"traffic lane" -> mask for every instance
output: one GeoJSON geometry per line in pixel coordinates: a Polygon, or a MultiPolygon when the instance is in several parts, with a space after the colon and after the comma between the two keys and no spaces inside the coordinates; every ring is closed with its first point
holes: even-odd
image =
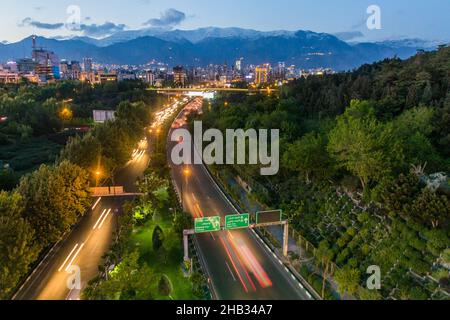
{"type": "MultiPolygon", "coordinates": [[[[223,232],[199,236],[199,243],[203,254],[207,253],[208,261],[212,266],[209,270],[221,297],[229,299],[308,299],[305,292],[301,291],[297,282],[290,278],[291,276],[285,269],[284,265],[265,248],[254,235],[252,231],[246,230],[237,230],[230,232],[223,232]],[[234,287],[230,289],[230,273],[232,275],[234,287]],[[241,256],[240,251],[246,251],[246,256],[241,256]],[[218,270],[229,271],[219,273],[218,270]],[[209,257],[213,253],[215,257],[209,257]],[[251,264],[250,269],[247,264],[251,264]]],[[[235,214],[234,210],[218,191],[215,187],[206,187],[212,182],[200,166],[189,166],[192,174],[187,178],[182,175],[184,167],[175,167],[175,178],[178,183],[184,178],[184,195],[185,205],[195,218],[206,216],[219,216],[223,217],[228,214],[235,214]]]]}
{"type": "MultiPolygon", "coordinates": [[[[66,269],[70,265],[76,265],[80,266],[81,272],[85,274],[85,283],[89,281],[88,277],[95,278],[96,272],[92,275],[92,266],[86,258],[79,264],[77,258],[85,249],[86,244],[80,249],[82,245],[89,238],[94,226],[104,211],[114,205],[112,199],[102,198],[94,210],[85,215],[71,232],[67,238],[63,240],[43,264],[36,271],[24,287],[24,289],[14,298],[18,300],[65,300],[70,290],[67,285],[67,281],[71,275],[66,269]]],[[[99,248],[109,246],[108,239],[99,237],[93,240],[99,248]]],[[[103,230],[111,230],[115,223],[115,215],[112,220],[104,220],[103,230]]],[[[89,257],[97,262],[101,259],[103,253],[96,255],[89,257]]]]}
{"type": "MultiPolygon", "coordinates": [[[[219,246],[222,245],[222,255],[217,257],[219,262],[225,255],[232,267],[227,266],[228,269],[233,269],[249,299],[261,298],[274,299],[310,299],[280,260],[269,251],[256,237],[252,231],[233,231],[231,235],[244,232],[247,234],[239,236],[241,244],[237,246],[231,238],[222,238],[219,246]],[[244,257],[240,257],[239,251],[244,250],[251,256],[250,262],[244,257]],[[258,282],[264,286],[263,291],[253,295],[258,282]],[[254,274],[261,276],[255,280],[251,272],[255,270],[259,271],[254,274]],[[247,267],[250,263],[252,267],[249,275],[247,267]],[[269,287],[266,283],[272,283],[269,287]]],[[[203,165],[189,165],[187,166],[172,166],[175,180],[178,185],[183,184],[182,195],[185,205],[196,219],[205,216],[221,216],[224,224],[224,216],[231,214],[237,214],[235,210],[216,188],[203,165]],[[188,168],[190,172],[189,176],[185,176],[183,171],[188,168]]],[[[214,279],[222,279],[218,274],[214,279]]],[[[208,250],[208,255],[215,251],[208,250]]],[[[212,265],[216,263],[211,261],[212,265]]]]}
{"type": "MultiPolygon", "coordinates": [[[[76,300],[80,299],[82,290],[87,286],[89,281],[97,276],[99,271],[98,267],[101,265],[104,253],[110,249],[110,245],[113,241],[114,232],[117,228],[118,217],[122,212],[122,205],[123,199],[118,199],[110,198],[105,201],[106,203],[104,207],[106,211],[102,211],[103,215],[100,215],[93,226],[88,237],[84,242],[79,244],[84,247],[75,258],[72,257],[73,260],[72,265],[80,267],[80,273],[81,289],[75,288],[69,291],[65,298],[67,300],[76,300]]],[[[66,279],[66,284],[70,279],[70,274],[66,279]]]]}
{"type": "MultiPolygon", "coordinates": [[[[262,247],[248,245],[247,239],[253,239],[249,231],[232,231],[197,236],[202,253],[207,257],[211,278],[220,298],[241,300],[268,299],[296,299],[297,295],[294,289],[290,290],[290,285],[276,276],[277,271],[265,262],[268,257],[264,256],[265,251],[262,247]],[[274,279],[282,291],[271,289],[274,279]],[[247,251],[247,257],[238,254],[241,248],[247,251]],[[256,268],[248,268],[248,261],[257,266],[256,268]],[[231,237],[240,238],[236,244],[231,237]],[[264,274],[260,279],[255,275],[264,274]],[[252,271],[260,269],[259,274],[252,271]],[[270,285],[263,282],[270,281],[270,285]]],[[[197,184],[190,183],[191,187],[188,194],[185,193],[185,203],[188,211],[193,212],[194,217],[217,215],[224,216],[223,212],[233,213],[233,209],[223,203],[214,201],[218,195],[214,194],[211,188],[207,188],[205,183],[201,184],[200,191],[197,184]]]]}
{"type": "Polygon", "coordinates": [[[125,166],[125,167],[118,171],[116,175],[114,180],[115,184],[119,186],[123,186],[127,193],[136,193],[137,189],[136,184],[137,180],[143,178],[145,172],[148,167],[150,160],[151,147],[149,143],[144,148],[140,148],[137,153],[133,153],[132,158],[125,166]]]}

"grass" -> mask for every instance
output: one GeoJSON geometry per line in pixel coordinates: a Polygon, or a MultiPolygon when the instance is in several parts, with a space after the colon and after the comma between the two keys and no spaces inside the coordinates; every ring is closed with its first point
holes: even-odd
{"type": "MultiPolygon", "coordinates": [[[[153,250],[152,241],[153,230],[156,226],[160,226],[166,236],[171,231],[171,221],[165,220],[156,222],[152,220],[148,221],[142,226],[136,227],[128,243],[129,249],[138,251],[140,255],[140,262],[145,263],[152,269],[158,280],[163,275],[167,276],[172,284],[173,290],[170,297],[159,296],[155,296],[155,300],[166,300],[170,299],[177,300],[196,300],[192,293],[192,283],[183,273],[181,267],[182,262],[181,258],[183,254],[181,241],[170,249],[167,255],[166,261],[162,258],[161,254],[153,250]]],[[[155,281],[154,285],[157,290],[158,281],[155,281]]]]}

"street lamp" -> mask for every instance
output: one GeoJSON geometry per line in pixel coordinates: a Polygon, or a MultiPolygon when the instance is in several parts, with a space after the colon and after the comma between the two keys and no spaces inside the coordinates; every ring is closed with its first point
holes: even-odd
{"type": "Polygon", "coordinates": [[[99,180],[101,175],[101,171],[99,170],[98,169],[95,173],[96,179],[96,187],[98,187],[99,180]]]}

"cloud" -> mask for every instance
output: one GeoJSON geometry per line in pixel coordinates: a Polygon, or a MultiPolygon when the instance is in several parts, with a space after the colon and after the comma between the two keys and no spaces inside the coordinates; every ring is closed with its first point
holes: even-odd
{"type": "Polygon", "coordinates": [[[79,27],[76,31],[81,31],[85,36],[102,37],[107,36],[117,32],[119,32],[124,30],[128,27],[124,24],[116,24],[112,22],[106,22],[102,24],[80,24],[79,27]]]}
{"type": "Polygon", "coordinates": [[[23,19],[21,23],[18,25],[21,27],[30,26],[41,29],[51,30],[62,29],[60,28],[64,27],[64,23],[48,23],[36,21],[29,17],[28,17],[24,19],[23,19]]]}
{"type": "Polygon", "coordinates": [[[167,10],[163,13],[161,13],[161,15],[159,19],[151,19],[144,23],[144,25],[155,27],[173,27],[180,24],[181,23],[185,20],[186,20],[186,14],[182,12],[172,8],[167,10]]]}
{"type": "Polygon", "coordinates": [[[341,40],[345,41],[349,41],[354,39],[364,37],[364,35],[362,32],[358,31],[350,31],[346,32],[339,32],[334,34],[335,36],[341,40]]]}

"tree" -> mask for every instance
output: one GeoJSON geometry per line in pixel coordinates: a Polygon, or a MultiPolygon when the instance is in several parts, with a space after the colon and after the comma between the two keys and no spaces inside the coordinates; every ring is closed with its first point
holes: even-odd
{"type": "Polygon", "coordinates": [[[205,297],[205,291],[204,289],[206,281],[205,277],[200,273],[193,273],[190,279],[193,285],[193,292],[194,296],[200,299],[204,299],[205,297]]]}
{"type": "Polygon", "coordinates": [[[87,170],[93,171],[98,170],[100,163],[101,158],[102,150],[101,144],[99,140],[90,134],[89,134],[82,138],[79,136],[73,137],[75,138],[70,138],[66,146],[62,151],[60,157],[61,161],[67,160],[87,170]]]}
{"type": "Polygon", "coordinates": [[[111,272],[110,272],[108,280],[99,283],[95,283],[87,288],[83,293],[83,298],[90,300],[154,300],[154,288],[150,285],[155,282],[153,271],[144,263],[141,267],[138,262],[139,258],[139,252],[133,252],[124,257],[121,263],[117,265],[115,269],[111,272]]]}
{"type": "Polygon", "coordinates": [[[341,295],[345,295],[347,293],[350,295],[354,295],[358,291],[360,280],[361,275],[359,270],[352,268],[346,265],[343,269],[336,271],[334,278],[338,285],[338,290],[341,295]]]}
{"type": "Polygon", "coordinates": [[[162,275],[159,281],[158,286],[158,291],[161,296],[169,297],[172,292],[172,285],[170,280],[166,275],[162,275]]]}
{"type": "Polygon", "coordinates": [[[18,181],[16,180],[18,179],[12,170],[4,170],[0,166],[0,190],[7,190],[5,191],[11,190],[15,187],[18,181]]]}
{"type": "Polygon", "coordinates": [[[19,281],[28,271],[30,265],[37,259],[40,250],[34,241],[34,231],[28,222],[22,218],[24,207],[21,195],[16,192],[9,193],[1,191],[0,194],[0,299],[8,299],[19,281]]]}
{"type": "Polygon", "coordinates": [[[54,168],[43,165],[36,171],[22,178],[19,187],[19,192],[23,197],[26,209],[24,213],[24,216],[34,229],[37,242],[44,248],[60,239],[63,234],[77,221],[78,217],[84,214],[90,202],[89,193],[89,181],[87,172],[81,168],[64,160],[58,167],[54,168]]]}
{"type": "Polygon", "coordinates": [[[371,290],[364,288],[360,288],[358,291],[358,295],[360,300],[368,301],[371,300],[382,300],[382,297],[378,290],[371,290]]]}
{"type": "Polygon", "coordinates": [[[412,172],[407,175],[401,174],[396,180],[390,181],[385,184],[383,189],[381,193],[381,198],[384,205],[387,210],[391,213],[395,213],[399,214],[403,216],[410,212],[411,206],[414,201],[416,197],[420,192],[420,182],[419,178],[412,172]]]}
{"type": "Polygon", "coordinates": [[[156,252],[158,252],[161,247],[163,246],[164,236],[163,230],[158,226],[157,225],[154,229],[152,238],[153,250],[156,252]]]}
{"type": "Polygon", "coordinates": [[[449,221],[450,217],[450,202],[447,196],[443,195],[441,196],[427,188],[424,188],[418,198],[414,202],[412,206],[410,214],[413,218],[422,223],[429,225],[433,228],[438,228],[442,222],[444,225],[449,221]]]}
{"type": "Polygon", "coordinates": [[[373,180],[380,179],[390,173],[390,165],[392,160],[386,150],[393,152],[397,151],[392,145],[392,136],[388,131],[384,131],[384,127],[376,120],[373,107],[367,102],[353,101],[343,116],[338,117],[337,125],[331,132],[329,138],[328,150],[338,162],[340,166],[346,169],[355,175],[360,179],[362,187],[365,189],[369,182],[373,180]]]}
{"type": "Polygon", "coordinates": [[[329,171],[330,161],[327,150],[326,151],[327,142],[325,138],[319,134],[312,133],[308,133],[301,139],[290,145],[283,156],[283,163],[284,167],[292,171],[298,172],[304,176],[307,183],[310,183],[312,177],[322,178],[327,176],[329,171]]]}
{"type": "Polygon", "coordinates": [[[322,271],[322,276],[323,280],[322,287],[322,298],[325,298],[326,281],[333,271],[332,268],[332,262],[334,257],[334,253],[330,248],[329,243],[326,241],[322,241],[319,245],[315,255],[317,262],[321,265],[322,271]]]}

